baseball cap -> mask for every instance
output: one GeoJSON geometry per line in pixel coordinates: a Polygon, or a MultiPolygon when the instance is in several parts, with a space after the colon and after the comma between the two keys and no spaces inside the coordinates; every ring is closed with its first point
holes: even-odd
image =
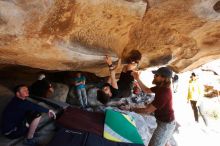
{"type": "Polygon", "coordinates": [[[154,74],[161,75],[161,76],[169,78],[172,78],[172,70],[170,68],[166,67],[161,67],[157,70],[151,72],[154,74]]]}

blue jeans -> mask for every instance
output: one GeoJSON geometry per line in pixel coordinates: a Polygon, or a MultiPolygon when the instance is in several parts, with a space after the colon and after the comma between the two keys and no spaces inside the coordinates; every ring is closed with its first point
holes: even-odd
{"type": "Polygon", "coordinates": [[[176,123],[175,121],[169,122],[170,123],[162,122],[157,120],[157,127],[154,132],[151,138],[148,146],[165,146],[165,145],[172,136],[173,133],[175,129],[176,123]]]}
{"type": "Polygon", "coordinates": [[[80,104],[83,108],[87,106],[88,105],[87,96],[86,89],[84,88],[80,88],[82,89],[76,89],[77,95],[79,99],[80,103],[80,104]]]}

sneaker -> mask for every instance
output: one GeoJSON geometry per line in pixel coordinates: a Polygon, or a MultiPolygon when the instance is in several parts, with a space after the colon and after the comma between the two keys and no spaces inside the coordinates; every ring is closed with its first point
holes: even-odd
{"type": "Polygon", "coordinates": [[[30,139],[25,138],[23,142],[24,145],[33,146],[37,146],[39,142],[38,139],[34,138],[30,139]]]}

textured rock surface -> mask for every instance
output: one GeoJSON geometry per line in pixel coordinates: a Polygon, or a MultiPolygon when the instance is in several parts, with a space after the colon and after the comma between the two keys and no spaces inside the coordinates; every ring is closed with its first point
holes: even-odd
{"type": "Polygon", "coordinates": [[[98,75],[105,75],[107,70],[103,61],[103,56],[106,54],[113,56],[115,60],[118,58],[124,59],[130,50],[137,49],[143,54],[143,59],[141,62],[141,68],[164,64],[168,64],[176,71],[181,72],[190,70],[210,61],[220,57],[220,15],[219,0],[147,0],[129,0],[34,0],[0,0],[0,70],[10,65],[20,65],[47,70],[79,70],[92,72],[98,75]]]}
{"type": "Polygon", "coordinates": [[[52,83],[52,85],[54,89],[54,93],[53,93],[51,98],[59,101],[66,102],[66,99],[69,91],[69,87],[67,85],[59,83],[52,83]]]}

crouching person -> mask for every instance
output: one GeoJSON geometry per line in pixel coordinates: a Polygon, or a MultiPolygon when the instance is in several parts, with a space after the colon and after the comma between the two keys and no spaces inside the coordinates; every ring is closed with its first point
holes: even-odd
{"type": "Polygon", "coordinates": [[[18,85],[14,90],[15,96],[8,104],[4,110],[2,114],[2,120],[1,127],[3,135],[10,139],[13,139],[18,138],[22,136],[26,136],[25,140],[24,140],[23,144],[34,146],[32,145],[37,145],[38,141],[35,137],[35,132],[37,128],[41,118],[41,113],[48,113],[48,116],[51,117],[56,118],[56,116],[53,110],[50,110],[33,103],[25,99],[27,99],[29,95],[28,87],[25,85],[18,85]]]}

